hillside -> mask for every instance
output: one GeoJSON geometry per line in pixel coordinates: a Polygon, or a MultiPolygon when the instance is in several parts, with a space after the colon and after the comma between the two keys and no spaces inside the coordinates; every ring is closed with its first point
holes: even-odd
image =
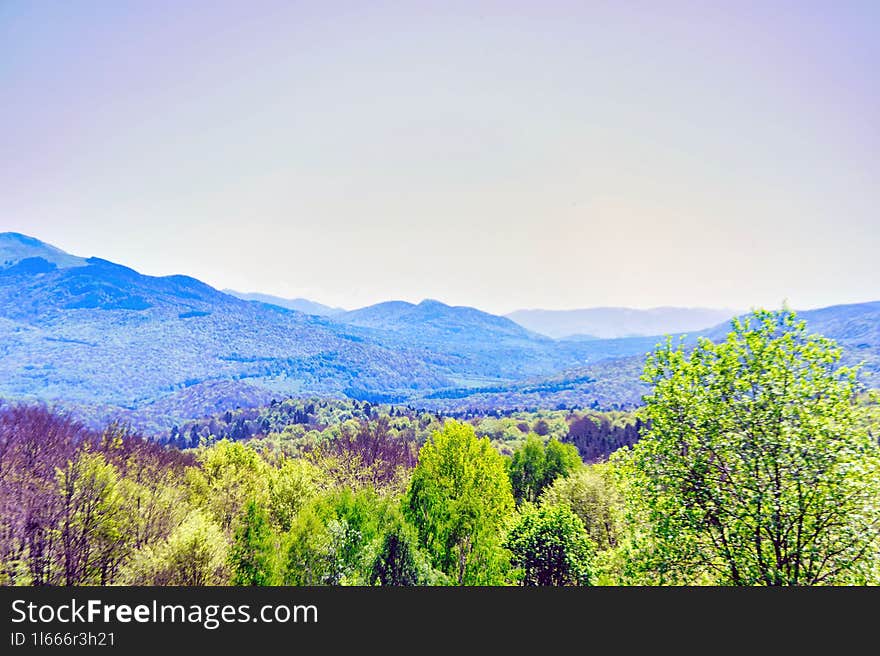
{"type": "Polygon", "coordinates": [[[393,352],[365,341],[352,330],[303,313],[237,299],[187,276],[151,277],[98,258],[84,259],[85,265],[60,268],[46,257],[56,255],[49,246],[39,254],[8,263],[0,273],[0,395],[105,404],[133,408],[153,402],[180,389],[213,380],[245,380],[278,393],[295,394],[304,391],[343,395],[350,389],[413,390],[423,386],[432,388],[449,383],[406,351],[393,352]]]}
{"type": "Polygon", "coordinates": [[[100,417],[112,416],[114,407],[127,410],[143,424],[145,407],[176,417],[194,416],[216,405],[199,397],[223,380],[237,385],[224,391],[238,396],[244,404],[265,402],[263,391],[277,396],[314,394],[384,401],[415,399],[440,391],[503,386],[610,357],[642,352],[644,344],[622,340],[603,342],[560,342],[528,332],[510,320],[473,309],[426,301],[419,304],[389,303],[343,314],[333,319],[313,316],[267,303],[241,300],[185,275],[153,277],[99,258],[79,258],[27,236],[0,234],[0,246],[5,257],[0,276],[0,397],[42,399],[77,406],[100,417]]]}
{"type": "MultiPolygon", "coordinates": [[[[42,400],[76,408],[79,415],[93,421],[124,417],[145,428],[167,428],[176,421],[235,407],[250,407],[288,396],[346,397],[378,403],[411,403],[435,409],[542,407],[632,408],[640,403],[643,388],[638,380],[645,354],[663,338],[646,336],[607,339],[554,339],[529,331],[508,318],[428,299],[417,304],[393,301],[323,318],[267,303],[239,299],[186,275],[152,277],[104,259],[76,257],[30,237],[8,232],[0,237],[0,398],[42,400]]],[[[865,360],[865,382],[880,387],[880,306],[880,302],[827,308],[802,313],[811,329],[838,340],[845,349],[847,363],[865,360]]],[[[726,323],[696,333],[720,340],[730,324],[726,323]]]]}

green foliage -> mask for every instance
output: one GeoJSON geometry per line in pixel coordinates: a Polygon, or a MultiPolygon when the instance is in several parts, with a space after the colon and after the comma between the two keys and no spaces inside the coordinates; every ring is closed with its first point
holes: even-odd
{"type": "Polygon", "coordinates": [[[127,583],[134,585],[197,586],[222,585],[228,580],[227,564],[227,542],[221,529],[203,510],[193,510],[168,538],[156,545],[148,545],[135,554],[124,577],[127,583]]]}
{"type": "Polygon", "coordinates": [[[425,556],[418,547],[418,537],[412,527],[398,517],[392,524],[384,536],[372,564],[369,580],[371,585],[395,586],[437,585],[445,582],[445,577],[439,572],[431,568],[425,556]]]}
{"type": "Polygon", "coordinates": [[[840,350],[828,339],[809,334],[791,311],[758,311],[744,321],[736,321],[725,342],[716,345],[704,339],[690,354],[668,343],[649,358],[644,379],[653,385],[643,413],[651,428],[631,452],[617,456],[620,473],[627,486],[628,520],[633,534],[631,562],[658,583],[699,582],[740,585],[865,583],[875,575],[880,519],[880,452],[866,428],[864,404],[857,403],[856,371],[839,366],[840,350]]]}
{"type": "Polygon", "coordinates": [[[328,585],[365,584],[370,577],[374,553],[385,526],[394,512],[390,499],[380,496],[372,488],[363,488],[355,491],[349,488],[335,488],[317,497],[300,512],[288,535],[285,576],[285,585],[328,585]]]}
{"type": "Polygon", "coordinates": [[[107,582],[125,545],[120,532],[120,523],[122,512],[118,472],[102,453],[94,453],[86,449],[63,468],[58,468],[56,473],[62,504],[58,533],[63,555],[62,567],[65,585],[102,584],[107,582]]]}
{"type": "Polygon", "coordinates": [[[527,586],[555,586],[590,585],[592,573],[591,563],[596,547],[587,534],[582,522],[566,504],[537,506],[526,502],[507,536],[504,546],[512,552],[512,564],[521,572],[521,584],[527,586]]]}
{"type": "Polygon", "coordinates": [[[503,583],[509,555],[501,548],[501,530],[508,515],[512,512],[514,503],[503,457],[490,446],[488,439],[477,439],[471,425],[450,421],[422,447],[404,507],[405,516],[417,530],[420,545],[429,555],[433,566],[459,585],[488,585],[503,583]]]}
{"type": "Polygon", "coordinates": [[[229,559],[233,585],[244,586],[260,586],[271,585],[274,580],[274,561],[275,545],[267,511],[253,500],[246,504],[245,511],[236,528],[229,559]]]}
{"type": "Polygon", "coordinates": [[[326,485],[325,477],[321,471],[310,462],[303,459],[282,457],[278,466],[272,469],[268,483],[268,505],[270,517],[274,525],[284,532],[288,531],[299,510],[326,485]]]}
{"type": "Polygon", "coordinates": [[[559,477],[568,475],[582,466],[582,462],[576,448],[569,444],[563,444],[554,438],[550,439],[545,447],[542,439],[534,433],[528,436],[525,443],[513,453],[509,466],[509,472],[513,493],[517,503],[536,501],[546,487],[559,477]]]}
{"type": "Polygon", "coordinates": [[[200,467],[188,469],[188,479],[194,502],[210,512],[222,529],[229,530],[249,499],[253,499],[260,503],[267,503],[269,473],[267,464],[255,451],[244,444],[222,440],[209,447],[200,447],[197,456],[200,467]]]}
{"type": "Polygon", "coordinates": [[[553,484],[546,488],[540,498],[541,505],[566,505],[581,519],[588,534],[595,543],[599,552],[616,546],[621,528],[622,498],[614,482],[610,464],[596,464],[582,467],[568,476],[556,479],[553,484]]]}

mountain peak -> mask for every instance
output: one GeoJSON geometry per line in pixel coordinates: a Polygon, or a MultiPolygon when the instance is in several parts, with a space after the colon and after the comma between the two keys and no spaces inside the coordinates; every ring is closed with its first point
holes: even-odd
{"type": "Polygon", "coordinates": [[[14,266],[23,260],[39,258],[60,268],[68,268],[82,266],[88,264],[85,259],[70,254],[56,247],[41,241],[36,238],[16,232],[5,232],[0,234],[0,269],[5,269],[14,266]]]}

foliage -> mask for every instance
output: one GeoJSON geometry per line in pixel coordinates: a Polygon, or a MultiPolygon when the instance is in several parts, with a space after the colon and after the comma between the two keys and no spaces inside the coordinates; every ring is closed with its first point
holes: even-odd
{"type": "Polygon", "coordinates": [[[566,504],[537,506],[526,502],[522,508],[518,517],[506,536],[505,547],[512,552],[512,564],[521,571],[521,584],[528,586],[548,586],[589,585],[592,574],[591,562],[596,547],[587,534],[582,522],[566,504]]]}
{"type": "Polygon", "coordinates": [[[156,545],[148,545],[135,554],[124,577],[127,582],[134,585],[196,586],[221,585],[229,579],[226,569],[227,555],[227,542],[220,528],[204,511],[196,509],[190,512],[183,522],[164,540],[156,545]]]}
{"type": "Polygon", "coordinates": [[[250,585],[263,586],[272,584],[274,580],[274,560],[275,546],[267,511],[255,501],[251,500],[245,505],[245,511],[236,528],[229,557],[230,568],[232,573],[231,584],[241,586],[250,585]]]}
{"type": "Polygon", "coordinates": [[[459,585],[485,585],[503,583],[508,556],[501,546],[500,534],[505,520],[512,511],[514,502],[504,460],[491,446],[487,438],[477,439],[471,425],[450,421],[421,448],[404,508],[405,515],[418,532],[420,546],[429,554],[433,566],[459,585]]]}
{"type": "Polygon", "coordinates": [[[379,495],[371,487],[355,490],[348,488],[337,488],[315,498],[298,516],[288,535],[287,560],[285,585],[320,585],[365,584],[370,577],[374,553],[385,526],[394,512],[389,499],[379,495]]]}
{"type": "Polygon", "coordinates": [[[654,386],[643,413],[652,428],[630,452],[617,458],[621,473],[627,481],[631,525],[643,534],[636,547],[644,568],[656,572],[658,582],[686,582],[698,575],[720,584],[755,585],[862,583],[869,581],[877,559],[880,486],[880,452],[865,427],[864,406],[857,401],[856,371],[839,366],[840,349],[823,337],[810,335],[790,310],[778,312],[757,311],[744,321],[735,321],[727,339],[718,345],[703,339],[691,353],[667,343],[648,359],[644,378],[654,386]]]}
{"type": "Polygon", "coordinates": [[[610,467],[607,463],[586,466],[565,477],[558,478],[550,486],[546,488],[540,498],[541,505],[566,505],[581,519],[588,534],[600,552],[616,546],[621,529],[622,501],[618,488],[614,481],[610,467]]]}
{"type": "Polygon", "coordinates": [[[509,474],[515,499],[518,504],[524,501],[535,502],[547,486],[561,476],[565,476],[577,470],[583,464],[576,448],[569,444],[563,444],[554,438],[550,439],[545,447],[543,440],[536,434],[532,433],[527,438],[525,444],[514,452],[509,463],[509,474]]]}

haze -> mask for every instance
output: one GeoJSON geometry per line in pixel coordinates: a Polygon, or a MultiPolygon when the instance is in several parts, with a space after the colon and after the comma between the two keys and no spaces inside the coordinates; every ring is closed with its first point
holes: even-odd
{"type": "Polygon", "coordinates": [[[308,298],[347,309],[384,300],[434,298],[500,313],[520,308],[699,306],[744,308],[788,302],[798,308],[880,299],[876,262],[880,195],[880,4],[875,2],[439,3],[129,2],[32,3],[0,2],[0,229],[27,233],[80,256],[97,255],[154,275],[185,273],[222,288],[308,298]]]}

